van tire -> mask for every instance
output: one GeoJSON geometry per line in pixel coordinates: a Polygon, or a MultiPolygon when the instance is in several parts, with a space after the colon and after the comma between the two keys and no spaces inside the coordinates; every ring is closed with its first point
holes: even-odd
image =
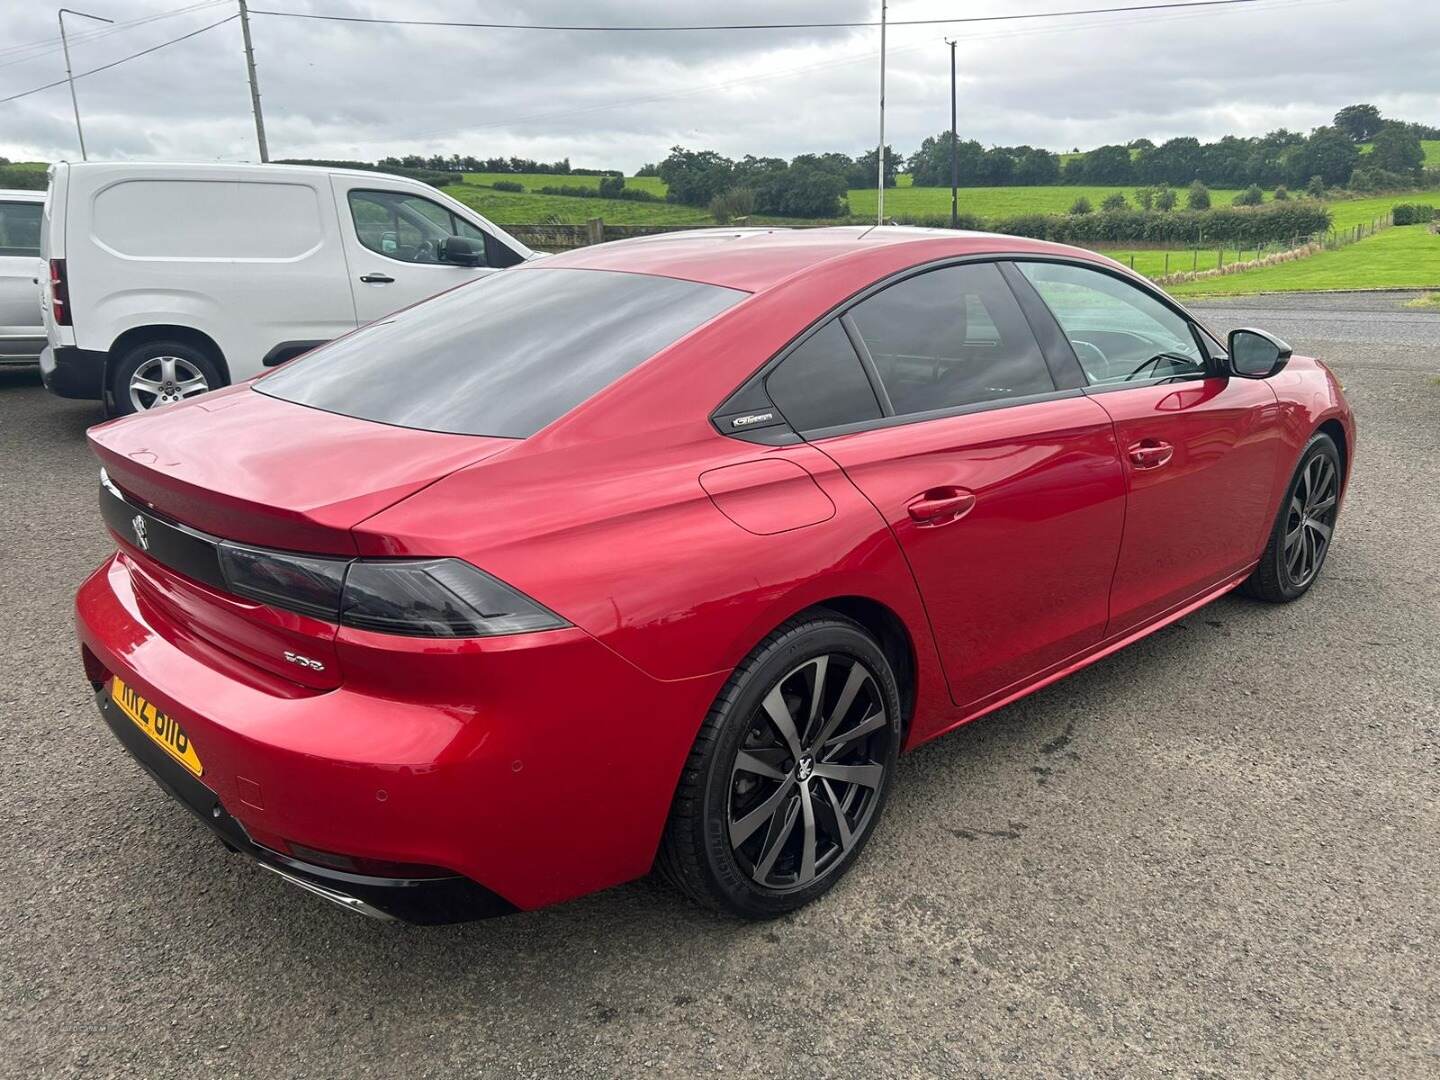
{"type": "Polygon", "coordinates": [[[173,404],[226,385],[219,366],[209,352],[192,344],[172,339],[159,339],[141,343],[125,353],[118,361],[112,361],[107,389],[106,414],[111,417],[118,417],[166,404],[173,404]],[[159,384],[160,392],[152,395],[143,390],[132,394],[132,381],[140,372],[150,376],[146,381],[159,384]],[[173,372],[173,377],[167,381],[161,376],[164,371],[173,372]],[[196,379],[204,381],[197,388],[196,379]]]}

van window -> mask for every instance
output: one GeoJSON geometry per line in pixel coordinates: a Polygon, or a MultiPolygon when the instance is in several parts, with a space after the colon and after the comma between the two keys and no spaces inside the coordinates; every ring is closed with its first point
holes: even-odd
{"type": "Polygon", "coordinates": [[[322,346],[256,382],[255,391],[320,410],[404,427],[450,433],[525,438],[566,413],[672,343],[747,296],[741,290],[637,273],[557,268],[526,268],[482,277],[322,346]]]}
{"type": "Polygon", "coordinates": [[[242,181],[136,179],[124,181],[100,190],[93,202],[92,232],[96,242],[119,256],[146,258],[282,260],[299,258],[318,249],[324,239],[316,190],[302,184],[242,181]]]}
{"type": "Polygon", "coordinates": [[[419,196],[389,191],[351,190],[348,197],[357,237],[363,246],[384,256],[404,262],[432,264],[440,262],[439,253],[441,242],[453,235],[485,242],[485,234],[441,205],[419,196]]]}
{"type": "Polygon", "coordinates": [[[10,202],[0,201],[0,256],[19,256],[38,257],[40,253],[40,233],[42,206],[40,202],[10,202]]]}

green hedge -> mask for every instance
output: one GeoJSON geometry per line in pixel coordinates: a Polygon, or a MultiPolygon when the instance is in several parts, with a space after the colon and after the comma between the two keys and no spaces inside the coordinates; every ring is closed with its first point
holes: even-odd
{"type": "Polygon", "coordinates": [[[1436,218],[1436,211],[1433,206],[1425,204],[1396,204],[1391,209],[1392,223],[1397,226],[1429,223],[1436,218]]]}
{"type": "Polygon", "coordinates": [[[523,183],[512,181],[496,181],[490,185],[493,190],[514,193],[523,193],[525,190],[523,183]]]}
{"type": "MultiPolygon", "coordinates": [[[[1287,242],[1327,231],[1331,225],[1330,211],[1313,201],[1293,200],[1259,207],[1222,207],[1206,210],[1147,211],[1138,209],[1114,209],[1088,214],[1034,214],[982,221],[971,215],[962,215],[961,228],[986,228],[994,232],[1075,244],[1118,243],[1163,243],[1181,246],[1216,244],[1253,244],[1287,242]]],[[[949,226],[948,215],[923,215],[895,219],[897,223],[941,227],[949,226]]]]}
{"type": "Polygon", "coordinates": [[[43,190],[48,186],[48,175],[45,169],[24,168],[12,166],[0,166],[0,188],[6,189],[43,190]]]}

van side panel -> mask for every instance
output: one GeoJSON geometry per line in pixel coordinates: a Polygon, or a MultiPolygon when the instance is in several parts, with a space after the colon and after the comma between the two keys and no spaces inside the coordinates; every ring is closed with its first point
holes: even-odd
{"type": "Polygon", "coordinates": [[[218,171],[181,167],[71,166],[67,263],[77,347],[105,352],[127,331],[150,326],[180,326],[203,333],[217,343],[233,382],[264,371],[262,359],[281,342],[327,340],[355,328],[355,311],[328,183],[324,174],[257,167],[218,171]]]}

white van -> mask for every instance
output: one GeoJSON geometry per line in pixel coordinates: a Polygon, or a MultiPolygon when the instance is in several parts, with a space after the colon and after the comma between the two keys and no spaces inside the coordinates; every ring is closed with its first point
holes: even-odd
{"type": "Polygon", "coordinates": [[[40,356],[43,383],[59,397],[102,399],[113,416],[159,407],[262,372],[356,327],[477,277],[538,256],[469,208],[423,182],[381,173],[306,166],[130,163],[60,163],[52,166],[41,230],[41,257],[49,262],[40,293],[48,346],[40,356]]]}

